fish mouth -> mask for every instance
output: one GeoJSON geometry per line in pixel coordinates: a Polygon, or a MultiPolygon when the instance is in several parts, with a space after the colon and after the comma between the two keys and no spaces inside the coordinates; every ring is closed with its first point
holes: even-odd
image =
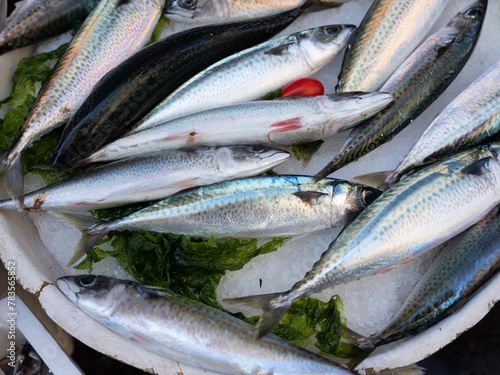
{"type": "Polygon", "coordinates": [[[291,155],[287,151],[276,149],[270,149],[267,151],[263,152],[260,156],[261,160],[267,164],[274,166],[279,164],[289,159],[291,155]]]}
{"type": "Polygon", "coordinates": [[[175,0],[173,1],[172,1],[170,5],[164,9],[164,14],[169,18],[175,19],[179,19],[184,21],[188,21],[190,20],[194,21],[195,14],[195,10],[192,10],[186,9],[180,6],[179,1],[175,0]]]}
{"type": "Polygon", "coordinates": [[[74,303],[78,300],[78,294],[80,291],[80,289],[73,280],[67,277],[62,277],[56,280],[56,284],[59,289],[68,299],[74,303]]]}

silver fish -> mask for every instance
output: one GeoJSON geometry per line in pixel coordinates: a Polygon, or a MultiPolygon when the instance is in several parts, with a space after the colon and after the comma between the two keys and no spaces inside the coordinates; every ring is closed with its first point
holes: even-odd
{"type": "Polygon", "coordinates": [[[417,333],[431,326],[448,316],[472,297],[478,289],[488,281],[500,268],[500,207],[497,206],[485,217],[479,222],[446,243],[444,248],[415,286],[403,305],[391,320],[389,324],[379,333],[359,342],[361,347],[371,347],[389,343],[417,333]]]}
{"type": "Polygon", "coordinates": [[[103,0],[88,17],[55,67],[52,74],[45,83],[18,136],[0,163],[0,172],[3,176],[9,195],[19,203],[22,208],[24,189],[21,161],[21,152],[42,136],[66,122],[83,102],[99,79],[111,69],[147,43],[159,17],[165,0],[133,0],[129,1],[113,0],[103,0]]]}
{"type": "Polygon", "coordinates": [[[342,180],[324,179],[316,182],[313,177],[299,176],[267,176],[223,182],[182,192],[136,212],[113,221],[106,222],[98,221],[93,225],[88,226],[88,221],[80,222],[78,217],[63,214],[83,231],[83,236],[76,248],[75,261],[110,231],[137,230],[143,229],[159,232],[168,232],[182,234],[189,234],[195,237],[238,238],[261,238],[295,236],[345,224],[358,214],[380,194],[379,190],[342,180]]]}
{"type": "Polygon", "coordinates": [[[189,299],[153,287],[141,286],[128,281],[113,279],[101,276],[81,275],[58,278],[56,283],[62,293],[79,308],[91,317],[121,336],[136,343],[146,349],[170,359],[206,370],[230,375],[237,374],[327,374],[348,375],[353,373],[345,368],[273,335],[254,341],[255,328],[251,325],[223,312],[189,299]]]}
{"type": "MultiPolygon", "coordinates": [[[[256,1],[240,0],[174,0],[166,9],[165,13],[168,18],[185,22],[196,22],[204,24],[241,21],[261,18],[299,7],[305,4],[309,0],[260,0],[256,1]]],[[[316,7],[325,8],[338,6],[353,0],[318,0],[316,7]]]]}
{"type": "Polygon", "coordinates": [[[134,131],[142,130],[167,121],[196,112],[208,109],[261,98],[269,92],[277,89],[287,84],[292,80],[313,74],[329,62],[347,45],[348,41],[355,30],[355,26],[343,25],[330,25],[306,30],[271,40],[240,52],[222,60],[196,75],[171,94],[140,122],[134,131]]]}
{"type": "MultiPolygon", "coordinates": [[[[141,202],[159,200],[182,190],[198,186],[210,184],[231,179],[248,177],[262,173],[285,161],[290,156],[287,152],[259,146],[234,146],[236,147],[190,148],[119,161],[89,170],[68,180],[42,188],[25,196],[24,209],[28,211],[49,210],[94,210],[141,202]]],[[[0,201],[0,211],[17,209],[16,202],[12,200],[0,201]]]]}
{"type": "Polygon", "coordinates": [[[376,0],[373,4],[362,21],[353,43],[346,52],[337,87],[337,92],[362,91],[374,91],[379,89],[390,76],[394,72],[422,41],[428,31],[439,17],[448,0],[376,0]]]}
{"type": "Polygon", "coordinates": [[[259,306],[264,312],[258,324],[260,336],[270,332],[293,302],[306,297],[327,287],[381,272],[397,266],[453,237],[478,221],[500,202],[500,142],[489,145],[477,147],[436,163],[415,173],[389,189],[362,212],[331,244],[311,270],[287,292],[269,295],[245,297],[234,299],[233,303],[259,306]]]}
{"type": "Polygon", "coordinates": [[[419,167],[458,151],[475,145],[489,139],[500,131],[500,60],[473,83],[454,100],[431,122],[407,155],[399,164],[395,170],[390,172],[386,180],[386,185],[391,185],[396,182],[406,174],[419,167]]]}
{"type": "Polygon", "coordinates": [[[261,144],[282,147],[314,141],[330,137],[338,132],[351,128],[363,120],[371,116],[392,101],[392,95],[383,93],[347,93],[323,96],[298,98],[293,100],[282,100],[246,102],[199,112],[130,134],[105,146],[83,161],[85,163],[100,162],[136,156],[141,154],[197,145],[214,146],[218,145],[261,144]]]}

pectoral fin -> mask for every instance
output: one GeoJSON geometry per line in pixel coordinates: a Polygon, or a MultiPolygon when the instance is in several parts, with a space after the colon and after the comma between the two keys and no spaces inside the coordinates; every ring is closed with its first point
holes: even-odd
{"type": "Polygon", "coordinates": [[[312,206],[318,204],[321,199],[325,196],[329,195],[328,194],[314,191],[299,191],[297,192],[292,193],[299,198],[305,203],[309,204],[312,206]]]}

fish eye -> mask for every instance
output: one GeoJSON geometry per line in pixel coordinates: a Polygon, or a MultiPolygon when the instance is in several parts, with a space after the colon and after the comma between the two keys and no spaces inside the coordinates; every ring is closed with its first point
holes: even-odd
{"type": "Polygon", "coordinates": [[[367,190],[363,190],[362,195],[362,200],[365,205],[370,205],[376,198],[375,193],[374,195],[373,191],[367,190]]]}
{"type": "Polygon", "coordinates": [[[93,275],[86,275],[81,277],[80,277],[79,281],[81,285],[85,287],[88,286],[89,286],[95,283],[97,279],[97,277],[93,275]]]}
{"type": "Polygon", "coordinates": [[[477,8],[473,8],[466,13],[466,17],[469,18],[475,19],[479,16],[481,15],[481,11],[477,8]]]}
{"type": "Polygon", "coordinates": [[[264,151],[264,147],[260,145],[253,145],[251,149],[252,149],[252,151],[256,152],[260,152],[264,151]]]}
{"type": "Polygon", "coordinates": [[[183,0],[179,5],[183,8],[191,10],[193,10],[196,8],[197,0],[183,0]]]}
{"type": "Polygon", "coordinates": [[[336,36],[340,31],[340,27],[336,26],[329,26],[324,29],[325,34],[328,36],[336,36]]]}

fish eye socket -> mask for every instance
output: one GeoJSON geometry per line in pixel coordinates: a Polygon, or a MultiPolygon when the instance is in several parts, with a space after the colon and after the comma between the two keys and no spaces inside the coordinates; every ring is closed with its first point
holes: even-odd
{"type": "Polygon", "coordinates": [[[475,8],[470,10],[466,13],[466,17],[474,19],[481,15],[481,11],[479,9],[475,8]]]}
{"type": "Polygon", "coordinates": [[[95,283],[97,279],[97,277],[93,275],[86,275],[81,277],[80,277],[79,281],[82,286],[89,286],[95,283]]]}
{"type": "Polygon", "coordinates": [[[362,193],[362,199],[364,204],[367,205],[371,204],[375,199],[376,198],[374,193],[372,191],[368,190],[364,190],[362,193]]]}
{"type": "Polygon", "coordinates": [[[253,145],[252,147],[252,151],[259,152],[260,152],[264,151],[264,147],[260,145],[253,145]]]}
{"type": "Polygon", "coordinates": [[[182,0],[180,4],[181,7],[186,9],[193,10],[196,8],[196,0],[182,0]]]}
{"type": "Polygon", "coordinates": [[[337,26],[329,26],[324,29],[327,36],[333,36],[337,35],[340,31],[340,28],[337,26]]]}

